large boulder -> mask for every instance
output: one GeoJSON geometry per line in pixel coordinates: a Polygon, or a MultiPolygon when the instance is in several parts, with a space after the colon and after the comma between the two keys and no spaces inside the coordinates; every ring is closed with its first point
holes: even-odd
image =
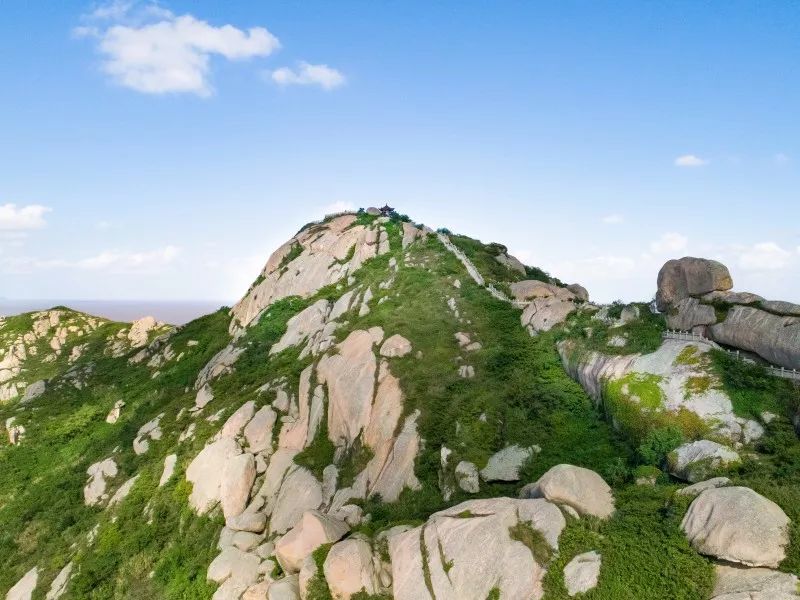
{"type": "Polygon", "coordinates": [[[570,300],[564,300],[556,296],[541,298],[534,298],[525,308],[521,316],[521,324],[528,330],[531,335],[535,335],[539,333],[548,331],[557,325],[563,323],[570,314],[576,310],[575,304],[570,300]]]}
{"type": "Polygon", "coordinates": [[[355,594],[363,590],[368,594],[377,594],[380,589],[379,577],[376,571],[371,547],[368,541],[359,536],[355,536],[332,545],[323,566],[323,572],[334,600],[349,600],[355,594]]]}
{"type": "Polygon", "coordinates": [[[469,599],[485,599],[493,589],[499,590],[500,598],[539,599],[543,596],[542,582],[550,552],[556,551],[558,538],[566,523],[560,509],[545,500],[518,500],[507,498],[468,501],[433,514],[424,525],[388,537],[392,569],[393,595],[396,600],[469,599]],[[532,541],[541,538],[541,545],[532,541]]]}
{"type": "Polygon", "coordinates": [[[558,504],[565,504],[573,508],[580,514],[590,515],[603,519],[610,517],[614,512],[614,500],[611,489],[605,481],[595,472],[584,468],[566,464],[553,466],[535,483],[523,487],[520,493],[521,498],[543,498],[558,504]]]}
{"type": "Polygon", "coordinates": [[[255,463],[253,455],[248,453],[244,453],[229,458],[225,463],[220,484],[220,495],[223,512],[226,519],[235,517],[242,513],[245,509],[256,474],[255,463]]]}
{"type": "Polygon", "coordinates": [[[686,257],[679,259],[668,260],[659,271],[657,283],[656,303],[659,310],[664,311],[683,299],[692,296],[698,296],[715,291],[727,291],[733,287],[733,282],[727,267],[721,263],[713,260],[691,257],[686,257]]]}
{"type": "Polygon", "coordinates": [[[682,522],[681,526],[691,544],[698,552],[726,561],[751,566],[776,567],[785,557],[785,550],[789,542],[789,519],[778,505],[747,487],[723,487],[703,491],[691,504],[682,522]]]}
{"type": "Polygon", "coordinates": [[[220,490],[225,466],[228,460],[242,453],[236,441],[228,437],[223,437],[204,448],[189,465],[186,472],[186,479],[194,485],[188,501],[197,513],[203,514],[215,505],[221,498],[220,490]]]}
{"type": "Polygon", "coordinates": [[[305,511],[299,522],[275,544],[275,554],[282,568],[288,573],[295,573],[299,572],[304,560],[321,545],[337,541],[343,537],[349,530],[347,524],[342,521],[330,517],[315,510],[305,511]]]}
{"type": "Polygon", "coordinates": [[[486,466],[481,470],[480,474],[483,479],[488,482],[497,481],[503,481],[507,482],[518,481],[520,477],[520,470],[533,453],[533,448],[523,448],[515,444],[507,447],[499,451],[490,457],[486,466]]]}
{"type": "Polygon", "coordinates": [[[589,293],[587,289],[583,286],[577,283],[572,283],[574,284],[567,285],[566,289],[575,295],[576,299],[581,301],[588,302],[589,300],[589,293]]]}
{"type": "Polygon", "coordinates": [[[556,285],[536,280],[525,280],[511,283],[510,286],[513,298],[518,301],[530,301],[540,298],[549,298],[553,297],[566,301],[573,301],[577,295],[567,288],[563,288],[556,285]]]}
{"type": "Polygon", "coordinates": [[[712,600],[797,600],[800,596],[800,589],[798,585],[798,578],[795,574],[781,572],[763,568],[745,568],[729,565],[715,565],[715,583],[712,600]]]}
{"type": "Polygon", "coordinates": [[[771,363],[790,369],[800,369],[800,316],[780,316],[754,307],[737,305],[731,308],[725,320],[710,327],[711,337],[719,343],[754,352],[771,363]]]}
{"type": "Polygon", "coordinates": [[[667,462],[670,473],[676,477],[692,483],[699,482],[707,478],[719,469],[740,462],[739,454],[726,446],[710,440],[700,440],[681,445],[668,455],[667,462]]]}
{"type": "Polygon", "coordinates": [[[564,582],[569,596],[574,596],[580,593],[584,593],[596,587],[598,583],[602,560],[601,555],[595,551],[591,551],[575,556],[564,568],[564,582]]]}
{"type": "Polygon", "coordinates": [[[322,487],[320,483],[309,470],[303,467],[295,466],[290,468],[283,481],[277,494],[270,524],[270,533],[284,533],[296,525],[306,511],[318,509],[323,502],[322,487]]]}

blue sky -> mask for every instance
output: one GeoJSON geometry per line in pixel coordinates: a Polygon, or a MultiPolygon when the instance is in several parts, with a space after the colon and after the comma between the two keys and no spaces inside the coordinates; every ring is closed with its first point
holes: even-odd
{"type": "Polygon", "coordinates": [[[663,260],[688,254],[718,258],[730,266],[737,288],[800,302],[800,4],[793,2],[335,2],[184,2],[103,4],[0,1],[0,296],[11,298],[237,299],[255,276],[270,252],[304,224],[334,208],[389,203],[423,223],[506,244],[513,254],[566,280],[582,282],[598,300],[650,298],[663,260]]]}

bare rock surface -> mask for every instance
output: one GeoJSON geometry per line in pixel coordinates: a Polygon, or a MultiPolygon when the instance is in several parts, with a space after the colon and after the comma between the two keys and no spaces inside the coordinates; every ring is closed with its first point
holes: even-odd
{"type": "Polygon", "coordinates": [[[564,464],[554,466],[549,470],[535,483],[524,487],[519,494],[524,498],[543,498],[558,504],[565,504],[573,508],[583,515],[590,515],[603,519],[609,518],[615,510],[613,497],[610,486],[594,471],[571,465],[564,464]]]}
{"type": "Polygon", "coordinates": [[[553,549],[557,549],[557,540],[565,525],[564,517],[556,506],[544,500],[517,500],[506,497],[482,500],[472,500],[433,514],[424,525],[392,535],[388,538],[392,569],[393,593],[395,600],[466,599],[485,599],[493,588],[499,588],[500,598],[531,599],[539,600],[543,596],[542,581],[546,568],[537,562],[531,550],[512,536],[516,528],[532,528],[538,531],[553,549]]]}
{"type": "Polygon", "coordinates": [[[733,287],[733,282],[727,267],[721,263],[707,259],[691,257],[685,257],[680,259],[670,260],[661,268],[658,275],[656,301],[659,310],[664,311],[676,304],[681,300],[690,296],[697,296],[716,291],[727,291],[733,287]]]}
{"type": "Polygon", "coordinates": [[[600,571],[602,560],[601,555],[595,551],[591,551],[575,556],[564,568],[564,581],[567,591],[570,596],[574,596],[580,593],[584,593],[596,587],[599,580],[600,571]]]}
{"type": "Polygon", "coordinates": [[[778,505],[746,487],[723,487],[704,491],[692,502],[682,522],[681,526],[691,544],[698,552],[726,561],[749,566],[777,567],[784,558],[789,541],[789,519],[778,505]]]}

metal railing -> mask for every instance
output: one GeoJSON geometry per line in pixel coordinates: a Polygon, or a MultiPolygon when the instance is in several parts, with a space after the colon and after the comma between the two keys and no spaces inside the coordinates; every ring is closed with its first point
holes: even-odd
{"type": "MultiPolygon", "coordinates": [[[[673,339],[683,341],[688,341],[698,343],[703,343],[712,347],[723,351],[739,360],[753,362],[753,361],[742,354],[740,350],[731,350],[721,346],[709,338],[692,332],[676,330],[665,330],[661,336],[665,339],[673,339]]],[[[772,365],[768,365],[764,368],[770,375],[800,382],[800,372],[796,369],[789,369],[772,365]]]]}

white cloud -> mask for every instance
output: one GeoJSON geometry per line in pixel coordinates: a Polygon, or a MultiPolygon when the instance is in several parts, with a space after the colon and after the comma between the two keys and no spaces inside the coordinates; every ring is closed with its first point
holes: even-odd
{"type": "Polygon", "coordinates": [[[624,222],[624,216],[617,214],[613,214],[605,216],[600,220],[605,224],[619,224],[624,222]]]}
{"type": "Polygon", "coordinates": [[[102,252],[96,255],[76,260],[56,259],[41,259],[29,257],[15,257],[4,260],[0,265],[5,272],[23,273],[37,270],[58,269],[71,269],[117,273],[150,272],[159,271],[174,262],[181,252],[180,248],[172,245],[168,245],[164,247],[150,251],[132,252],[111,250],[102,252]]]}
{"type": "Polygon", "coordinates": [[[791,260],[792,254],[773,242],[762,242],[741,250],[739,255],[738,264],[743,269],[752,271],[779,270],[788,266],[791,260]]]}
{"type": "Polygon", "coordinates": [[[356,210],[355,206],[351,202],[341,201],[337,201],[323,207],[323,211],[324,215],[334,214],[337,213],[354,211],[356,210]]]}
{"type": "Polygon", "coordinates": [[[46,223],[44,217],[46,213],[51,212],[50,208],[39,205],[18,206],[12,203],[8,203],[0,206],[0,230],[14,231],[36,229],[44,227],[46,223]]]}
{"type": "Polygon", "coordinates": [[[294,70],[288,67],[283,67],[276,70],[271,73],[271,77],[274,82],[281,86],[298,85],[318,85],[326,90],[330,90],[345,84],[345,77],[340,71],[323,64],[315,65],[300,61],[294,70]]]}
{"type": "Polygon", "coordinates": [[[688,238],[681,234],[673,232],[663,233],[659,239],[650,244],[650,249],[653,253],[661,255],[680,252],[686,249],[688,245],[688,238]]]}
{"type": "Polygon", "coordinates": [[[709,164],[708,160],[700,158],[692,154],[688,154],[677,157],[674,161],[675,166],[682,167],[700,167],[709,164]]]}
{"type": "Polygon", "coordinates": [[[99,52],[105,57],[102,68],[118,84],[147,94],[192,93],[202,96],[209,96],[213,90],[209,79],[211,55],[219,55],[229,60],[241,60],[270,54],[280,47],[280,41],[264,27],[254,27],[245,31],[230,25],[214,26],[189,14],[177,16],[155,5],[148,5],[134,15],[131,12],[132,3],[117,2],[97,9],[85,18],[90,21],[104,20],[113,21],[110,25],[76,27],[73,32],[76,36],[96,38],[99,52]]]}

